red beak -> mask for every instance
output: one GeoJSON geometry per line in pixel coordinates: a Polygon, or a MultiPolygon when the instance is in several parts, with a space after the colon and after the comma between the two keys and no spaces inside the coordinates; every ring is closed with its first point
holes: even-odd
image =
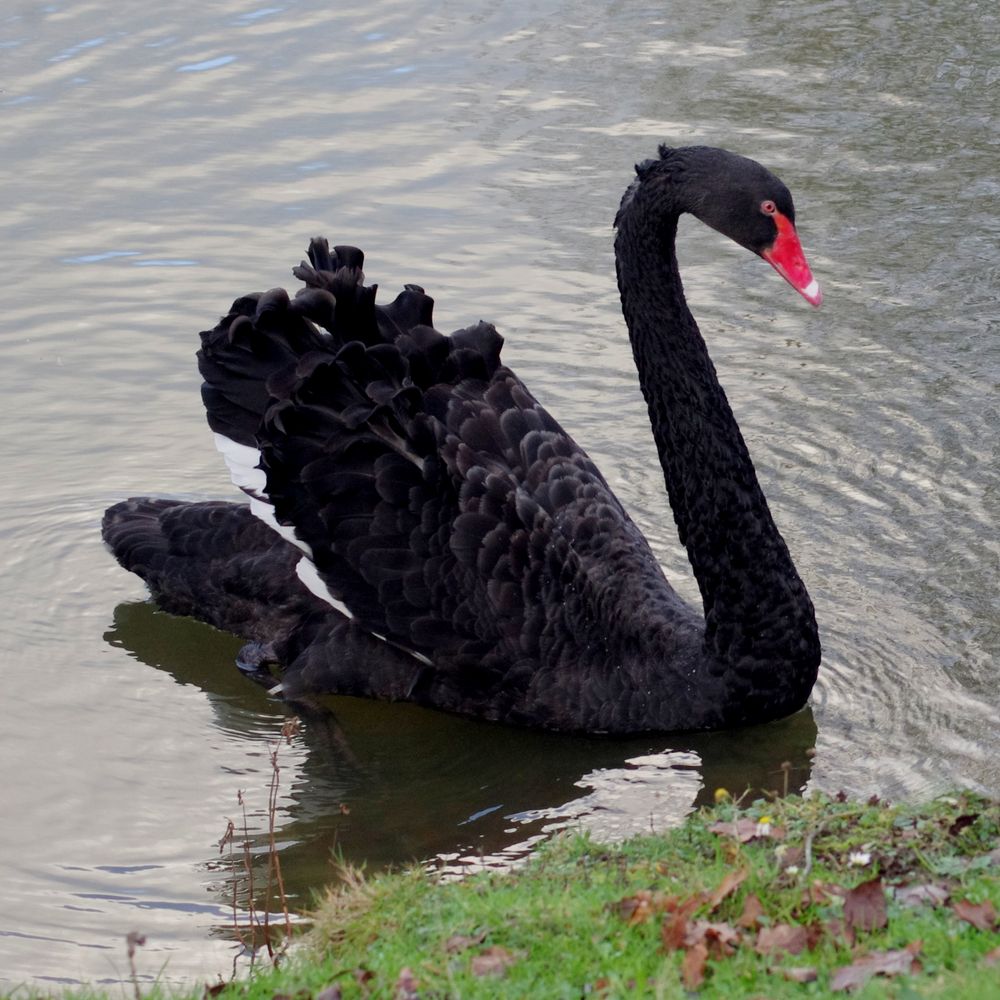
{"type": "Polygon", "coordinates": [[[773,244],[762,252],[761,256],[813,306],[818,307],[822,300],[822,294],[818,282],[813,278],[795,229],[791,221],[779,211],[775,211],[773,217],[778,229],[778,234],[773,244]]]}

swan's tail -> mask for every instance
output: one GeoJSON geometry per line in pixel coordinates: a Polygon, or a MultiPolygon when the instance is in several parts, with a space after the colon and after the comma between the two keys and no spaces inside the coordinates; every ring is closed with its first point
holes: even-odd
{"type": "Polygon", "coordinates": [[[172,613],[194,617],[244,638],[267,642],[288,631],[290,626],[311,612],[329,610],[303,586],[294,572],[300,553],[252,516],[247,506],[221,502],[192,503],[168,499],[131,498],[107,509],[102,524],[102,536],[121,565],[144,580],[158,604],[172,613]]]}
{"type": "Polygon", "coordinates": [[[393,700],[408,698],[424,668],[410,656],[369,635],[311,593],[295,572],[303,554],[252,515],[248,506],[221,502],[192,502],[143,497],[124,500],[105,511],[101,534],[120,564],[143,579],[159,606],[171,613],[193,617],[249,640],[237,658],[240,668],[271,687],[279,678],[271,676],[270,666],[280,667],[281,681],[273,690],[291,698],[328,691],[393,700]]]}

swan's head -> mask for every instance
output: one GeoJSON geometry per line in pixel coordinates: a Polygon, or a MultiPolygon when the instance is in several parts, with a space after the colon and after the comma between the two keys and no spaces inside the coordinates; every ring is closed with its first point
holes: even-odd
{"type": "Polygon", "coordinates": [[[757,162],[724,150],[707,147],[695,147],[675,150],[664,147],[660,152],[665,165],[672,166],[673,183],[681,189],[684,207],[708,225],[764,259],[813,306],[819,306],[822,299],[821,290],[808,265],[795,228],[795,211],[790,191],[777,177],[757,162]]]}

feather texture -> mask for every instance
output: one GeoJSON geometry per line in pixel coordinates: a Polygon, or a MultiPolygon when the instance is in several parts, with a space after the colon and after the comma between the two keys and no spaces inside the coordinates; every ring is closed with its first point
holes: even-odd
{"type": "MultiPolygon", "coordinates": [[[[668,150],[642,166],[619,211],[617,253],[623,305],[678,528],[700,583],[707,617],[684,604],[670,587],[645,540],[592,462],[501,360],[502,337],[484,322],[445,336],[432,327],[433,301],[414,284],[385,307],[364,283],[362,251],[316,239],[294,273],[306,286],[292,298],[282,288],[240,298],[215,328],[203,334],[199,359],[207,418],[237,486],[251,497],[251,505],[129,500],[106,514],[104,535],[122,564],[140,575],[166,609],[196,616],[250,639],[243,663],[276,666],[286,697],[319,690],[400,699],[504,722],[594,733],[711,728],[772,718],[801,707],[815,679],[819,648],[811,604],[771,518],[734,419],[683,297],[670,240],[680,211],[697,209],[712,161],[720,158],[727,178],[740,168],[721,151],[668,150]]],[[[753,164],[751,198],[771,197],[770,174],[753,164]]]]}

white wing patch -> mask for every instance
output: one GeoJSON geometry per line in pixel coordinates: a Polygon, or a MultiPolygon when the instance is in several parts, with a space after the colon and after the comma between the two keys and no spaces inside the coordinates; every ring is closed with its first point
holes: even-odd
{"type": "Polygon", "coordinates": [[[319,575],[316,567],[310,558],[302,557],[296,565],[296,574],[300,580],[312,594],[327,603],[350,619],[354,617],[344,602],[333,596],[325,583],[319,575]]]}
{"type": "Polygon", "coordinates": [[[241,444],[215,431],[213,437],[217,449],[222,455],[229,469],[232,481],[238,487],[252,497],[266,497],[266,475],[263,469],[259,468],[261,456],[257,448],[241,444]]]}
{"type": "Polygon", "coordinates": [[[233,483],[250,497],[250,508],[252,513],[286,540],[294,544],[311,558],[312,554],[311,547],[296,536],[293,527],[278,523],[266,492],[266,473],[260,467],[261,455],[257,448],[241,444],[215,431],[213,435],[216,447],[226,462],[233,483]]]}

